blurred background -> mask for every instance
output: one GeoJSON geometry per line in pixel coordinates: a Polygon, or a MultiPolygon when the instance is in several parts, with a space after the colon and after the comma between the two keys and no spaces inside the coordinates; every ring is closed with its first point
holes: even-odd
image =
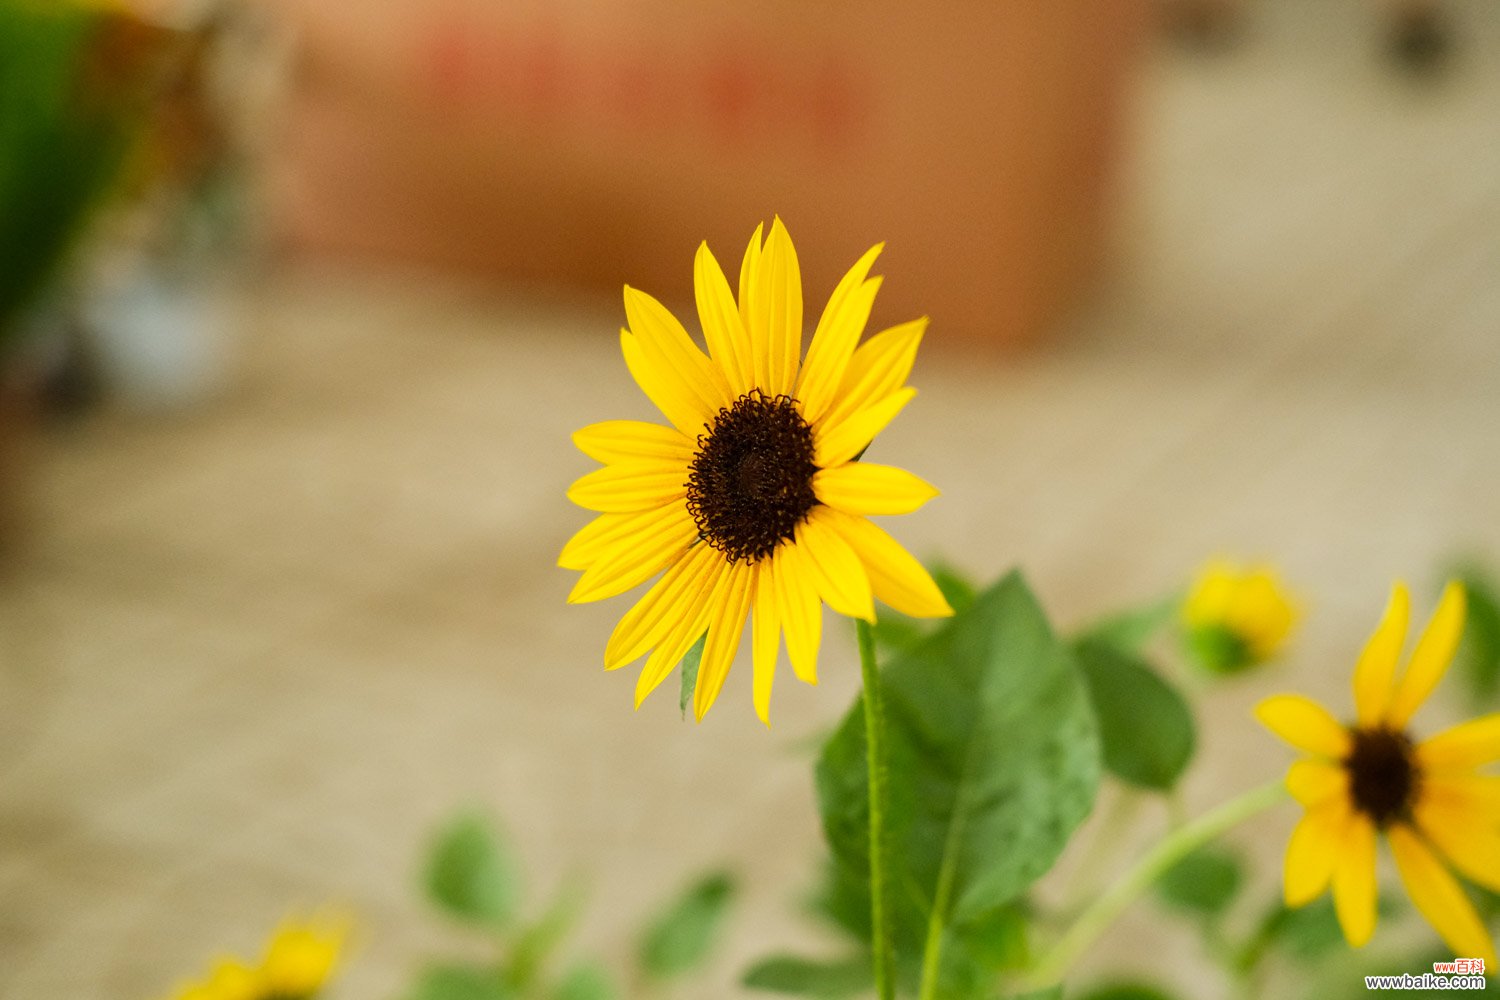
{"type": "MultiPolygon", "coordinates": [[[[644,287],[691,317],[691,255],[702,238],[732,267],[755,225],[779,212],[797,242],[810,310],[869,244],[887,240],[876,326],[928,313],[934,324],[913,379],[922,395],[877,443],[878,459],[917,470],[945,494],[897,530],[911,548],[987,578],[1020,563],[1062,626],[1171,590],[1215,552],[1274,560],[1308,603],[1307,624],[1283,665],[1203,692],[1203,746],[1185,796],[1195,810],[1276,774],[1285,760],[1247,717],[1256,698],[1292,686],[1344,708],[1351,661],[1397,574],[1430,597],[1450,558],[1500,559],[1500,6],[1488,0],[1127,0],[1105,3],[727,5],[666,0],[373,0],[69,5],[0,0],[0,996],[78,1000],[159,996],[218,949],[252,950],[288,906],[335,901],[359,914],[360,944],[335,996],[398,997],[414,964],[452,942],[414,887],[428,832],[457,805],[478,805],[504,818],[538,895],[581,870],[593,887],[579,945],[622,963],[637,919],[694,871],[728,861],[746,886],[700,996],[732,997],[748,960],[815,936],[795,910],[820,854],[807,742],[838,718],[858,685],[852,645],[830,621],[820,687],[781,684],[769,734],[754,719],[743,669],[702,726],[682,722],[670,693],[632,713],[633,671],[603,675],[601,648],[625,601],[569,608],[557,550],[586,519],[562,494],[592,464],[567,442],[579,425],[651,413],[618,358],[619,286],[644,287]]],[[[1142,906],[1089,963],[1138,968],[1201,998],[1222,995],[1191,936],[1142,906]]],[[[1291,814],[1259,820],[1244,841],[1274,872],[1291,814]]]]}

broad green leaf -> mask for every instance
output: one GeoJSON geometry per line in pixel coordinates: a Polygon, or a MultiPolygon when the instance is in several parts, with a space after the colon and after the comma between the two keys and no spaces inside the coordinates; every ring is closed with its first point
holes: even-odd
{"type": "Polygon", "coordinates": [[[715,873],[698,881],[658,916],[642,938],[638,953],[640,967],[652,979],[667,979],[692,970],[706,959],[718,937],[735,893],[734,883],[727,873],[715,873]]]}
{"type": "Polygon", "coordinates": [[[1104,766],[1115,776],[1132,785],[1158,791],[1170,789],[1180,777],[1193,755],[1196,731],[1190,709],[1183,697],[1140,659],[1112,645],[1097,641],[1084,641],[1075,648],[1098,721],[1104,766]]]}
{"type": "Polygon", "coordinates": [[[419,975],[415,984],[405,996],[406,1000],[516,1000],[516,995],[503,985],[497,970],[478,966],[449,963],[439,963],[426,966],[419,975]]]}
{"type": "Polygon", "coordinates": [[[450,914],[464,921],[494,928],[503,928],[511,923],[520,899],[520,879],[515,862],[508,853],[495,826],[481,814],[459,815],[439,832],[428,859],[426,879],[429,894],[437,904],[450,914]]]}
{"type": "Polygon", "coordinates": [[[688,708],[692,701],[701,659],[706,643],[706,631],[683,657],[681,664],[680,709],[683,719],[686,719],[688,708]]]}
{"type": "Polygon", "coordinates": [[[1158,893],[1165,902],[1177,908],[1212,917],[1222,914],[1234,899],[1244,881],[1243,867],[1238,854],[1224,848],[1208,846],[1189,854],[1165,873],[1157,884],[1158,893]]]}
{"type": "Polygon", "coordinates": [[[871,958],[863,955],[836,961],[815,960],[789,955],[775,955],[759,961],[746,972],[742,981],[746,987],[774,993],[814,998],[818,1000],[836,1000],[868,994],[874,986],[871,958]]]}
{"type": "Polygon", "coordinates": [[[1468,566],[1453,574],[1465,587],[1467,610],[1464,633],[1458,656],[1461,673],[1465,678],[1474,699],[1481,702],[1491,702],[1500,692],[1500,587],[1492,576],[1477,566],[1468,566]]]}
{"type": "Polygon", "coordinates": [[[1095,987],[1083,993],[1079,1000],[1176,1000],[1172,995],[1154,986],[1135,982],[1116,983],[1095,987]]]}
{"type": "MultiPolygon", "coordinates": [[[[889,754],[889,864],[893,885],[903,890],[896,902],[931,906],[938,897],[941,873],[948,888],[944,910],[949,922],[961,925],[1013,900],[1050,867],[1092,805],[1099,778],[1099,748],[1089,699],[1067,648],[1057,640],[1021,576],[1013,572],[917,646],[895,658],[883,672],[889,754]]],[[[868,865],[867,775],[862,705],[857,701],[825,748],[817,767],[818,797],[827,839],[843,871],[863,885],[868,865]]]]}
{"type": "Polygon", "coordinates": [[[563,977],[551,994],[551,1000],[615,1000],[621,995],[606,969],[598,962],[582,962],[572,967],[563,977]]]}
{"type": "Polygon", "coordinates": [[[1081,629],[1075,639],[1075,643],[1100,642],[1129,653],[1139,653],[1158,632],[1175,618],[1183,600],[1181,593],[1173,593],[1159,601],[1106,616],[1081,629]]]}

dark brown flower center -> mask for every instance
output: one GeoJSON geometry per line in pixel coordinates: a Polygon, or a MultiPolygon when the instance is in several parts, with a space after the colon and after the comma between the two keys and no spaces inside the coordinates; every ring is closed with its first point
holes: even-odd
{"type": "Polygon", "coordinates": [[[1352,730],[1353,745],[1343,764],[1350,777],[1350,794],[1355,808],[1369,816],[1379,827],[1409,816],[1419,777],[1414,759],[1412,742],[1404,732],[1380,728],[1352,730]]]}
{"type": "Polygon", "coordinates": [[[757,390],[737,398],[731,406],[720,410],[710,428],[698,440],[699,449],[689,469],[687,504],[704,541],[725,554],[729,561],[758,561],[794,535],[795,529],[818,502],[811,481],[815,473],[813,433],[790,396],[769,397],[757,390]]]}

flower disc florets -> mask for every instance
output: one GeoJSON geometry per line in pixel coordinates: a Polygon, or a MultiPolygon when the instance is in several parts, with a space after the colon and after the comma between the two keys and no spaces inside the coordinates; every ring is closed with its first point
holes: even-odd
{"type": "Polygon", "coordinates": [[[698,438],[698,451],[690,466],[686,503],[703,539],[733,562],[755,562],[772,553],[778,545],[793,538],[796,528],[819,502],[811,482],[815,473],[813,432],[792,398],[786,395],[768,396],[754,389],[719,411],[707,432],[698,438]]]}
{"type": "Polygon", "coordinates": [[[1351,801],[1356,809],[1366,814],[1379,827],[1409,816],[1417,787],[1418,774],[1413,757],[1413,743],[1404,732],[1383,728],[1358,728],[1351,731],[1352,747],[1343,764],[1349,775],[1351,801]]]}

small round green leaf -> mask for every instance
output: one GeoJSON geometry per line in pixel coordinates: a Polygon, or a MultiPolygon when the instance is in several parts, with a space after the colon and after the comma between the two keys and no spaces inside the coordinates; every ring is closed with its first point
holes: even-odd
{"type": "Polygon", "coordinates": [[[1163,791],[1173,788],[1192,758],[1196,740],[1194,720],[1185,699],[1141,659],[1107,643],[1087,639],[1076,646],[1076,652],[1097,718],[1104,766],[1120,780],[1142,788],[1163,791]]]}

